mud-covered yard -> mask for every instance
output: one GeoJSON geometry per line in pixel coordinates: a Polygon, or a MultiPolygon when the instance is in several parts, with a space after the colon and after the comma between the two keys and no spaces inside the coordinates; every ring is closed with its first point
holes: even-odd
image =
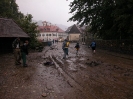
{"type": "Polygon", "coordinates": [[[133,57],[131,56],[114,53],[97,49],[96,54],[92,54],[91,49],[86,47],[86,45],[81,45],[80,51],[78,56],[75,55],[75,51],[74,47],[75,43],[71,43],[69,49],[69,55],[67,59],[62,59],[63,55],[63,52],[61,48],[62,43],[58,43],[50,47],[45,47],[42,52],[30,51],[28,57],[28,66],[29,67],[25,68],[20,65],[14,66],[14,58],[12,53],[5,54],[0,56],[0,99],[56,99],[133,99],[133,57]],[[48,65],[47,62],[51,62],[48,65]]]}

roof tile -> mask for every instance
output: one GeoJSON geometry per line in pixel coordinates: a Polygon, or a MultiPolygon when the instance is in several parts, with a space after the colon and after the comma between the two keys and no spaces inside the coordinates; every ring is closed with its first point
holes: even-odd
{"type": "Polygon", "coordinates": [[[1,18],[0,19],[0,37],[29,37],[19,26],[15,23],[16,22],[11,19],[1,18]]]}
{"type": "Polygon", "coordinates": [[[46,26],[38,26],[38,30],[41,32],[54,32],[63,33],[64,31],[57,26],[52,25],[48,25],[46,26]]]}

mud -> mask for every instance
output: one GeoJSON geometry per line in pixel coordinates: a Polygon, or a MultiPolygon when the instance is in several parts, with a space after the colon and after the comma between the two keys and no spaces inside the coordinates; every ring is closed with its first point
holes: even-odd
{"type": "Polygon", "coordinates": [[[45,47],[42,52],[31,51],[27,58],[28,67],[26,68],[22,67],[22,65],[14,65],[14,58],[12,53],[5,54],[0,56],[0,99],[56,99],[133,99],[133,57],[131,56],[124,55],[97,49],[95,54],[92,53],[91,49],[87,48],[85,45],[81,45],[80,51],[78,56],[76,56],[76,52],[74,48],[75,43],[71,43],[69,49],[69,55],[67,59],[63,60],[63,52],[61,48],[62,43],[58,43],[51,47],[45,47]],[[52,58],[56,62],[57,63],[53,64],[52,58]],[[58,69],[60,68],[63,72],[62,74],[58,69]],[[56,67],[56,64],[59,66],[59,68],[56,67]],[[52,63],[47,65],[48,62],[52,63]]]}

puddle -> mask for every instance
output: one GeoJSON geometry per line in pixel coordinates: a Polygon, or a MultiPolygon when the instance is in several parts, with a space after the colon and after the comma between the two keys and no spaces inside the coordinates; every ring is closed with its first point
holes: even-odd
{"type": "Polygon", "coordinates": [[[76,58],[72,58],[69,60],[76,61],[76,58]]]}
{"type": "Polygon", "coordinates": [[[83,58],[78,59],[81,60],[85,60],[85,58],[81,57],[83,58]]]}

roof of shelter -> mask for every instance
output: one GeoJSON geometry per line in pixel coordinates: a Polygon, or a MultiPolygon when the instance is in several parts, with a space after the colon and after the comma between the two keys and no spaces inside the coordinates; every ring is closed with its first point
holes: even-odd
{"type": "Polygon", "coordinates": [[[1,18],[0,19],[0,37],[27,37],[25,38],[29,37],[28,34],[25,33],[18,25],[15,21],[11,19],[1,18]]]}

